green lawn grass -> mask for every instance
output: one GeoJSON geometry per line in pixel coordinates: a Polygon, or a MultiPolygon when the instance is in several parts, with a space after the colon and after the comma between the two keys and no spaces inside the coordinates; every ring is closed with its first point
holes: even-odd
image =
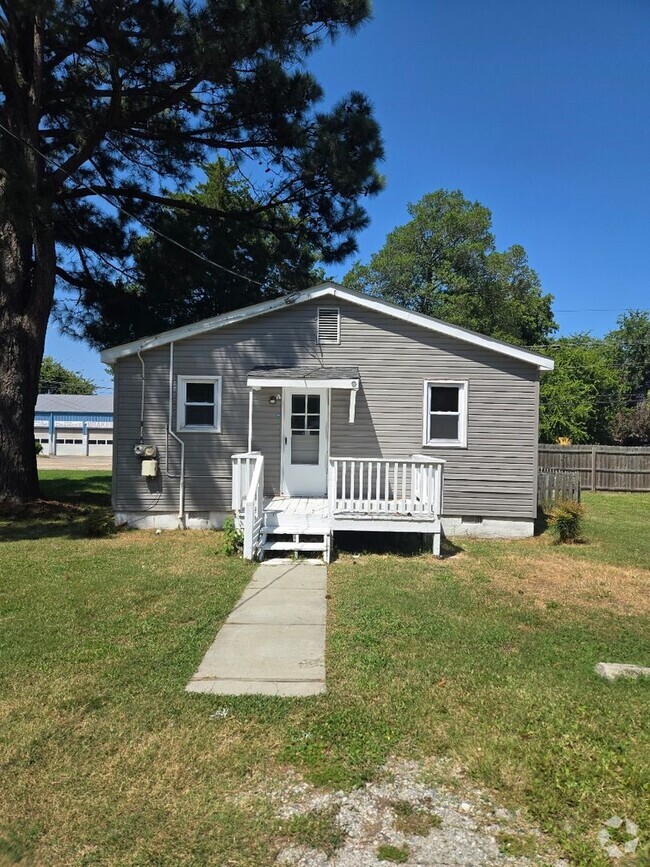
{"type": "Polygon", "coordinates": [[[587,497],[586,544],[559,548],[544,538],[511,543],[462,541],[460,554],[440,562],[428,556],[343,556],[329,568],[328,694],[308,700],[190,695],[182,690],[253,571],[249,563],[219,555],[220,533],[130,532],[88,539],[88,518],[103,512],[108,501],[109,474],[43,472],[43,494],[69,504],[0,521],[0,863],[64,865],[271,865],[283,841],[314,842],[333,849],[338,831],[327,821],[279,822],[264,792],[279,787],[291,768],[320,785],[347,788],[372,778],[388,757],[450,756],[507,806],[519,807],[556,839],[576,864],[605,864],[595,841],[601,823],[615,813],[638,821],[645,850],[650,832],[650,682],[605,683],[592,673],[600,660],[650,663],[649,621],[638,586],[649,579],[648,496],[594,495],[587,497]],[[611,594],[619,580],[623,604],[611,594]],[[578,594],[572,574],[581,574],[578,594]]]}

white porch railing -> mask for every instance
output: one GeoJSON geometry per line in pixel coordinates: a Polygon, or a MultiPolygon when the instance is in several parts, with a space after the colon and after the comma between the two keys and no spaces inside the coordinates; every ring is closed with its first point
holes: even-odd
{"type": "Polygon", "coordinates": [[[264,504],[263,500],[264,482],[264,456],[257,451],[232,455],[232,506],[237,514],[243,513],[243,528],[244,540],[243,553],[244,559],[252,560],[256,557],[259,550],[264,520],[264,504]]]}
{"type": "Polygon", "coordinates": [[[254,470],[257,457],[262,453],[258,452],[245,452],[232,455],[232,509],[236,512],[242,511],[244,501],[249,489],[251,480],[254,470]]]}
{"type": "Polygon", "coordinates": [[[335,458],[329,458],[328,494],[330,515],[390,515],[416,517],[422,519],[439,519],[442,512],[443,480],[444,460],[421,455],[414,455],[409,459],[335,458]]]}

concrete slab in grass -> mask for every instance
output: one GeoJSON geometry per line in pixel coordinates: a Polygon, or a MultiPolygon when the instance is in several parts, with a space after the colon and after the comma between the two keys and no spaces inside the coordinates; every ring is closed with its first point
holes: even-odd
{"type": "Polygon", "coordinates": [[[323,564],[261,564],[240,600],[216,637],[186,689],[190,691],[226,695],[257,694],[288,696],[314,695],[325,691],[325,669],[326,569],[323,564]]]}

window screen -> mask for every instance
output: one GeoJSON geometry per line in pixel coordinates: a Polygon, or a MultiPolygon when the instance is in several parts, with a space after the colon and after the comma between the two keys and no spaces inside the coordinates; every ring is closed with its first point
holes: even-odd
{"type": "Polygon", "coordinates": [[[443,383],[427,382],[426,401],[425,444],[460,445],[466,445],[466,383],[443,383]]]}
{"type": "Polygon", "coordinates": [[[218,430],[219,426],[220,406],[220,378],[199,378],[179,377],[179,404],[178,408],[179,428],[199,430],[203,429],[218,430]]]}

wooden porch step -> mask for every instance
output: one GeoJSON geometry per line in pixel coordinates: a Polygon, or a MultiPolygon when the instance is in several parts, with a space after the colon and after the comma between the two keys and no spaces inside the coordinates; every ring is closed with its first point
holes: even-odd
{"type": "Polygon", "coordinates": [[[284,551],[307,552],[324,552],[327,546],[325,542],[311,542],[289,541],[276,541],[272,542],[267,542],[263,543],[262,547],[264,551],[284,551]]]}
{"type": "Polygon", "coordinates": [[[323,536],[329,534],[330,530],[328,526],[324,525],[286,524],[288,525],[271,523],[264,526],[262,533],[268,535],[314,535],[323,536]]]}

